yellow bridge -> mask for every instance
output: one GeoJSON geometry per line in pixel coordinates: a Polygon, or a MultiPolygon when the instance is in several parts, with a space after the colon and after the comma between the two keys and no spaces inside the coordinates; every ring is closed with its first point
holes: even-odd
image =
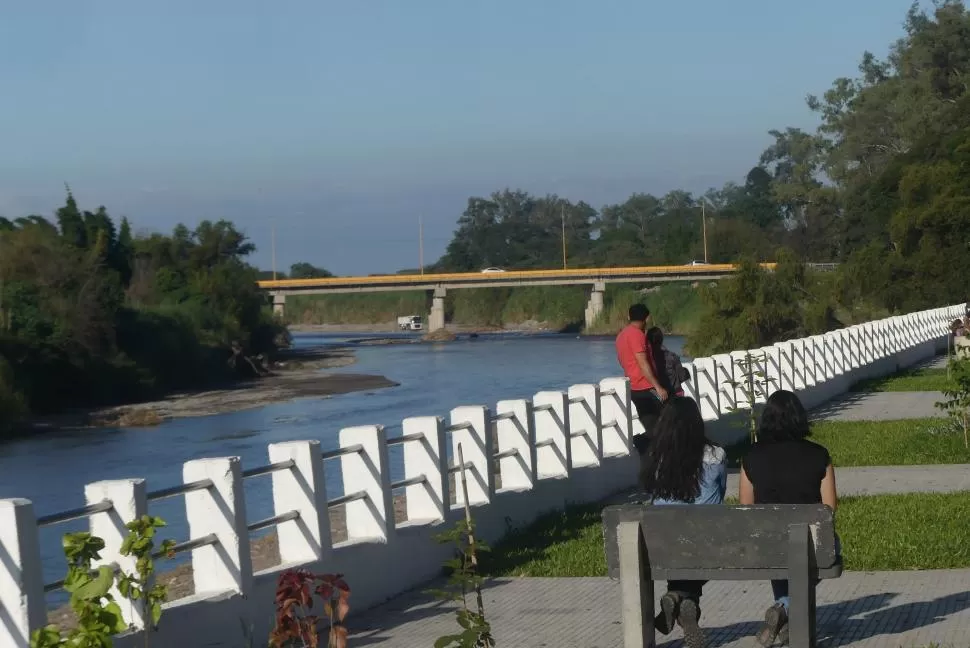
{"type": "MultiPolygon", "coordinates": [[[[383,275],[305,279],[288,279],[259,281],[258,286],[272,294],[275,313],[282,315],[287,295],[427,290],[431,293],[432,301],[428,329],[433,331],[444,327],[444,299],[448,289],[551,285],[592,285],[590,300],[586,310],[587,326],[602,312],[605,283],[638,283],[711,280],[721,278],[737,271],[737,266],[732,264],[695,264],[697,265],[562,269],[552,270],[489,270],[471,273],[440,273],[383,275]]],[[[776,263],[763,263],[762,268],[774,270],[776,263]]]]}

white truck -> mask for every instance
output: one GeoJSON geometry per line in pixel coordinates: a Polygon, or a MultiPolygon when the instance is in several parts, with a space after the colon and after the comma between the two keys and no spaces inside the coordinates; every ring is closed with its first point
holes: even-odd
{"type": "Polygon", "coordinates": [[[422,317],[418,315],[410,315],[408,316],[398,317],[397,321],[399,328],[403,331],[418,331],[423,329],[422,317]]]}

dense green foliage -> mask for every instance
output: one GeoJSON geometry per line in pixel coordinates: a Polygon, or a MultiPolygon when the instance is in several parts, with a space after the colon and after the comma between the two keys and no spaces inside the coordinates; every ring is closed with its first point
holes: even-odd
{"type": "Polygon", "coordinates": [[[269,350],[280,330],[271,317],[265,296],[255,284],[257,272],[243,260],[255,247],[227,221],[202,222],[192,231],[180,224],[170,235],[133,236],[126,218],[117,227],[104,208],[82,212],[69,192],[65,205],[56,212],[56,224],[38,216],[0,221],[0,415],[6,428],[26,413],[51,413],[71,406],[119,403],[153,396],[169,389],[199,386],[231,377],[229,345],[237,342],[246,353],[269,350]]]}
{"type": "MultiPolygon", "coordinates": [[[[489,328],[513,328],[533,324],[560,330],[577,328],[583,323],[589,290],[581,286],[533,287],[466,289],[451,291],[446,302],[446,317],[452,323],[463,326],[489,328]]],[[[426,315],[430,308],[428,296],[421,290],[383,293],[342,294],[323,296],[290,296],[286,304],[286,319],[289,324],[392,324],[398,316],[415,314],[426,315]]],[[[672,335],[690,333],[698,319],[701,302],[699,291],[685,284],[669,284],[657,287],[644,294],[623,284],[607,285],[604,313],[588,333],[614,333],[626,322],[628,305],[636,300],[648,299],[657,314],[657,323],[672,335]]]]}

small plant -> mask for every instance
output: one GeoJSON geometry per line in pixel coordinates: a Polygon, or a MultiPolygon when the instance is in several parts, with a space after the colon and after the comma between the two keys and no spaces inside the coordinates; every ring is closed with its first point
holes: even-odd
{"type": "Polygon", "coordinates": [[[344,622],[349,609],[350,588],[340,574],[314,574],[305,569],[284,571],[279,578],[276,595],[276,616],[274,628],[269,637],[269,645],[274,648],[318,648],[320,644],[318,625],[320,617],[311,613],[314,593],[321,599],[324,613],[329,622],[329,628],[327,648],[347,648],[347,632],[344,622]]]}
{"type": "MultiPolygon", "coordinates": [[[[154,559],[156,555],[154,541],[157,529],[164,527],[166,524],[161,518],[145,515],[125,525],[130,532],[123,543],[120,551],[121,555],[136,557],[136,574],[119,573],[117,583],[119,592],[125,597],[141,605],[142,616],[146,621],[144,636],[145,647],[149,646],[150,630],[156,629],[162,614],[162,604],[166,599],[166,588],[162,585],[152,583],[155,570],[154,559]]],[[[175,544],[173,540],[164,540],[161,545],[158,555],[169,555],[175,544]]]]}
{"type": "MultiPolygon", "coordinates": [[[[739,392],[748,405],[746,421],[741,425],[748,431],[751,444],[755,443],[757,439],[757,414],[755,406],[757,398],[767,398],[769,391],[769,384],[776,382],[768,377],[763,369],[767,360],[767,354],[755,355],[748,351],[743,358],[734,361],[736,367],[740,372],[740,379],[724,381],[724,384],[730,385],[734,390],[736,399],[739,392]]],[[[737,411],[742,408],[734,407],[731,412],[737,411]]]]}
{"type": "MultiPolygon", "coordinates": [[[[451,530],[437,535],[436,540],[442,543],[455,543],[457,556],[445,562],[445,567],[449,570],[448,589],[431,591],[438,599],[452,601],[461,601],[461,606],[456,613],[456,619],[463,632],[442,636],[435,641],[434,648],[491,648],[497,645],[491,633],[491,627],[486,618],[482,593],[483,578],[478,574],[477,552],[489,550],[487,546],[475,539],[474,524],[468,503],[467,483],[464,468],[460,471],[460,480],[464,495],[465,515],[451,530]],[[473,590],[476,596],[476,606],[474,610],[469,608],[468,597],[473,590]]],[[[459,466],[465,466],[462,450],[460,444],[458,450],[459,466]]]]}
{"type": "Polygon", "coordinates": [[[943,392],[946,397],[945,401],[936,403],[936,407],[943,410],[960,424],[964,435],[965,447],[970,448],[970,359],[951,360],[949,365],[951,377],[951,384],[943,392]]]}
{"type": "MultiPolygon", "coordinates": [[[[109,648],[113,646],[112,636],[128,629],[119,605],[110,592],[111,587],[117,583],[119,593],[134,601],[140,601],[156,627],[161,615],[161,605],[167,594],[162,585],[148,586],[154,571],[154,536],[157,529],[166,525],[160,518],[145,516],[128,524],[129,533],[122,545],[121,554],[137,557],[136,574],[116,573],[116,567],[105,565],[94,569],[91,564],[101,558],[100,552],[106,547],[104,540],[87,532],[66,534],[62,541],[68,568],[63,588],[70,594],[70,606],[77,619],[77,626],[64,636],[56,625],[48,625],[31,633],[30,648],[109,648]]],[[[168,552],[174,543],[167,540],[162,543],[162,552],[168,552]]],[[[145,645],[149,646],[149,632],[145,629],[145,645]]]]}

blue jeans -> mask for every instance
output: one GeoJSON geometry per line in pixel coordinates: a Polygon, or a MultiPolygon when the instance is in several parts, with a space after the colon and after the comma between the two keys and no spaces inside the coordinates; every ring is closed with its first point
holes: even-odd
{"type": "MultiPolygon", "coordinates": [[[[783,606],[787,614],[790,605],[789,586],[788,580],[772,580],[771,585],[774,598],[777,605],[783,606]]],[[[841,542],[837,533],[835,536],[835,548],[837,556],[841,556],[841,542]]],[[[815,585],[819,582],[816,578],[815,585]]]]}

